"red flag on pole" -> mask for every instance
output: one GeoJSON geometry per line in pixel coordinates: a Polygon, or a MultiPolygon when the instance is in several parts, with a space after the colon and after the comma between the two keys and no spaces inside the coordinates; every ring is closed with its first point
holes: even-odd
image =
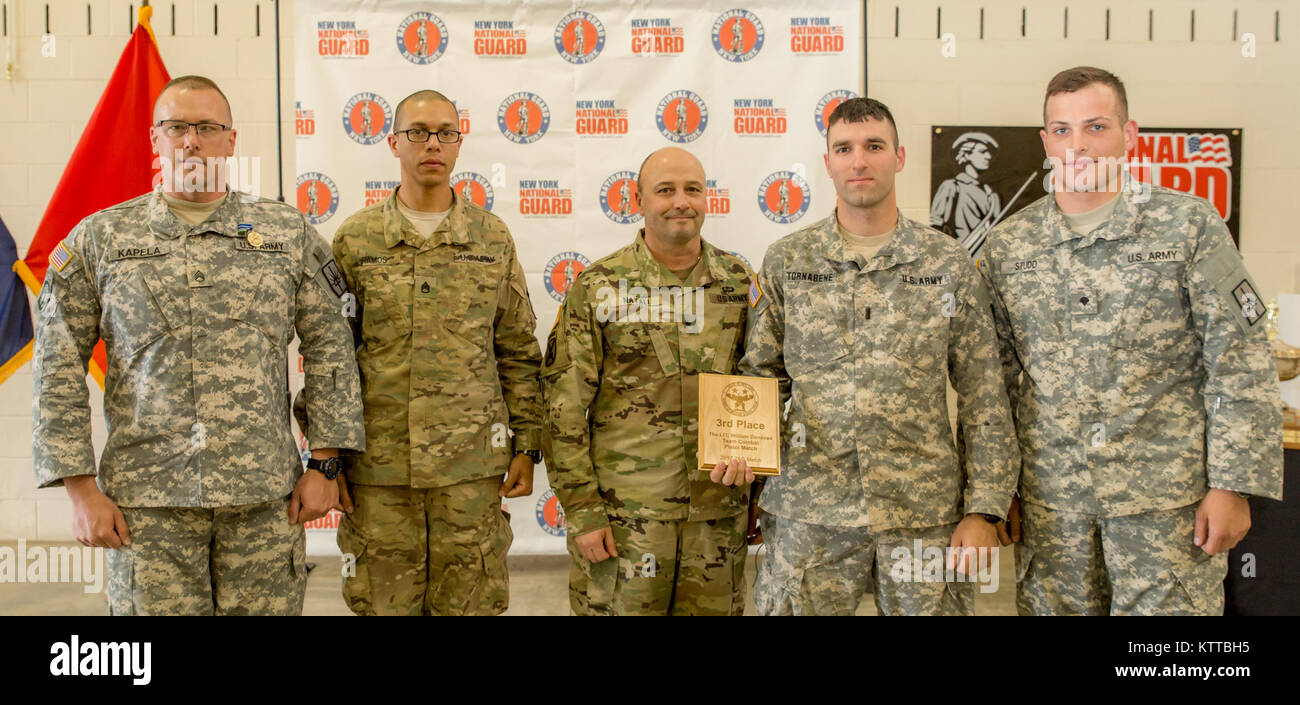
{"type": "MultiPolygon", "coordinates": [[[[50,254],[79,221],[94,212],[138,196],[152,189],[156,168],[149,137],[154,102],[170,78],[158,51],[149,22],[153,9],[146,5],[139,10],[138,23],[54,191],[24,260],[15,263],[13,268],[33,292],[38,292],[45,275],[50,254]]],[[[95,348],[89,371],[102,387],[106,361],[102,340],[95,348]]]]}

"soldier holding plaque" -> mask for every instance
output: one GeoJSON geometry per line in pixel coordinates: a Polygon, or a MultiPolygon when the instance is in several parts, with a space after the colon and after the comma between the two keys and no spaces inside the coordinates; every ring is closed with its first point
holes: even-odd
{"type": "Polygon", "coordinates": [[[749,294],[750,310],[742,374],[776,378],[789,409],[783,433],[781,475],[768,479],[759,501],[764,542],[769,547],[755,584],[755,603],[762,614],[852,614],[872,584],[880,614],[973,614],[974,571],[996,570],[997,527],[1012,500],[1018,460],[1006,394],[1002,385],[988,295],[965,249],[948,236],[902,217],[896,206],[894,175],[903,169],[905,157],[890,110],[875,100],[856,98],[840,104],[829,117],[827,169],[839,197],[831,216],[772,244],[749,294]],[[954,442],[946,398],[948,380],[957,391],[958,441],[954,442]]]}
{"type": "Polygon", "coordinates": [[[653,152],[639,170],[637,194],[646,225],[633,242],[584,269],[570,288],[548,341],[542,373],[547,419],[544,438],[550,484],[564,506],[571,564],[570,602],[576,614],[737,615],[743,612],[747,514],[752,473],[742,462],[714,467],[724,484],[715,484],[700,470],[697,458],[699,376],[703,373],[733,374],[741,354],[746,320],[745,292],[752,273],[740,259],[702,240],[700,230],[706,211],[705,172],[696,157],[676,147],[653,152]]]}

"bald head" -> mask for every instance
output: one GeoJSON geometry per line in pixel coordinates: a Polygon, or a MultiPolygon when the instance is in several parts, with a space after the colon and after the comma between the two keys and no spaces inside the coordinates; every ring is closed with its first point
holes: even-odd
{"type": "Polygon", "coordinates": [[[205,77],[196,75],[185,75],[170,80],[164,87],[156,99],[154,107],[154,121],[175,118],[171,115],[164,115],[168,108],[173,107],[177,98],[190,92],[205,91],[215,92],[224,108],[224,115],[215,119],[228,126],[233,123],[233,116],[228,99],[215,82],[205,77]]]}
{"type": "Polygon", "coordinates": [[[409,104],[422,103],[431,103],[444,102],[451,105],[454,111],[455,107],[454,102],[443,94],[437,91],[430,89],[424,89],[411,94],[398,103],[394,112],[394,126],[398,129],[405,129],[404,123],[402,122],[404,110],[409,104]]]}
{"type": "Polygon", "coordinates": [[[645,193],[647,188],[652,188],[667,174],[678,174],[694,176],[702,186],[705,181],[705,173],[701,162],[692,153],[677,147],[666,147],[652,153],[642,162],[637,175],[637,185],[640,192],[645,193]]]}

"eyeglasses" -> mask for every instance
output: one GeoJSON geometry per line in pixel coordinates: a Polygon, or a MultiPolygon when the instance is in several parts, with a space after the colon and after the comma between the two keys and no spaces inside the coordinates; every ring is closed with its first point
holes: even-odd
{"type": "Polygon", "coordinates": [[[438,142],[446,144],[450,144],[457,143],[460,139],[462,133],[458,131],[449,129],[444,129],[434,132],[421,128],[410,128],[410,129],[399,131],[395,131],[394,134],[406,134],[408,141],[415,143],[425,143],[429,140],[430,136],[436,134],[438,142]]]}
{"type": "Polygon", "coordinates": [[[192,126],[200,139],[211,139],[215,138],[231,127],[213,122],[190,123],[178,120],[161,120],[154,125],[161,128],[164,135],[172,139],[179,139],[184,137],[189,131],[192,126]]]}

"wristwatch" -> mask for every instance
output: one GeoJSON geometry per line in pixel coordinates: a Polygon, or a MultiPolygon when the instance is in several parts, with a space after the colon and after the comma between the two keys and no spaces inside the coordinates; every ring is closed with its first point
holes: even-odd
{"type": "Polygon", "coordinates": [[[543,458],[543,454],[541,450],[522,450],[515,453],[518,455],[525,455],[529,457],[534,464],[540,464],[543,458]]]}
{"type": "Polygon", "coordinates": [[[977,516],[979,516],[989,523],[995,525],[1003,521],[1001,518],[996,515],[984,513],[978,513],[977,516]]]}
{"type": "Polygon", "coordinates": [[[336,479],[343,469],[343,465],[341,459],[337,457],[330,457],[323,459],[318,459],[312,458],[307,461],[307,468],[310,470],[316,470],[324,474],[327,479],[332,480],[336,479]]]}

